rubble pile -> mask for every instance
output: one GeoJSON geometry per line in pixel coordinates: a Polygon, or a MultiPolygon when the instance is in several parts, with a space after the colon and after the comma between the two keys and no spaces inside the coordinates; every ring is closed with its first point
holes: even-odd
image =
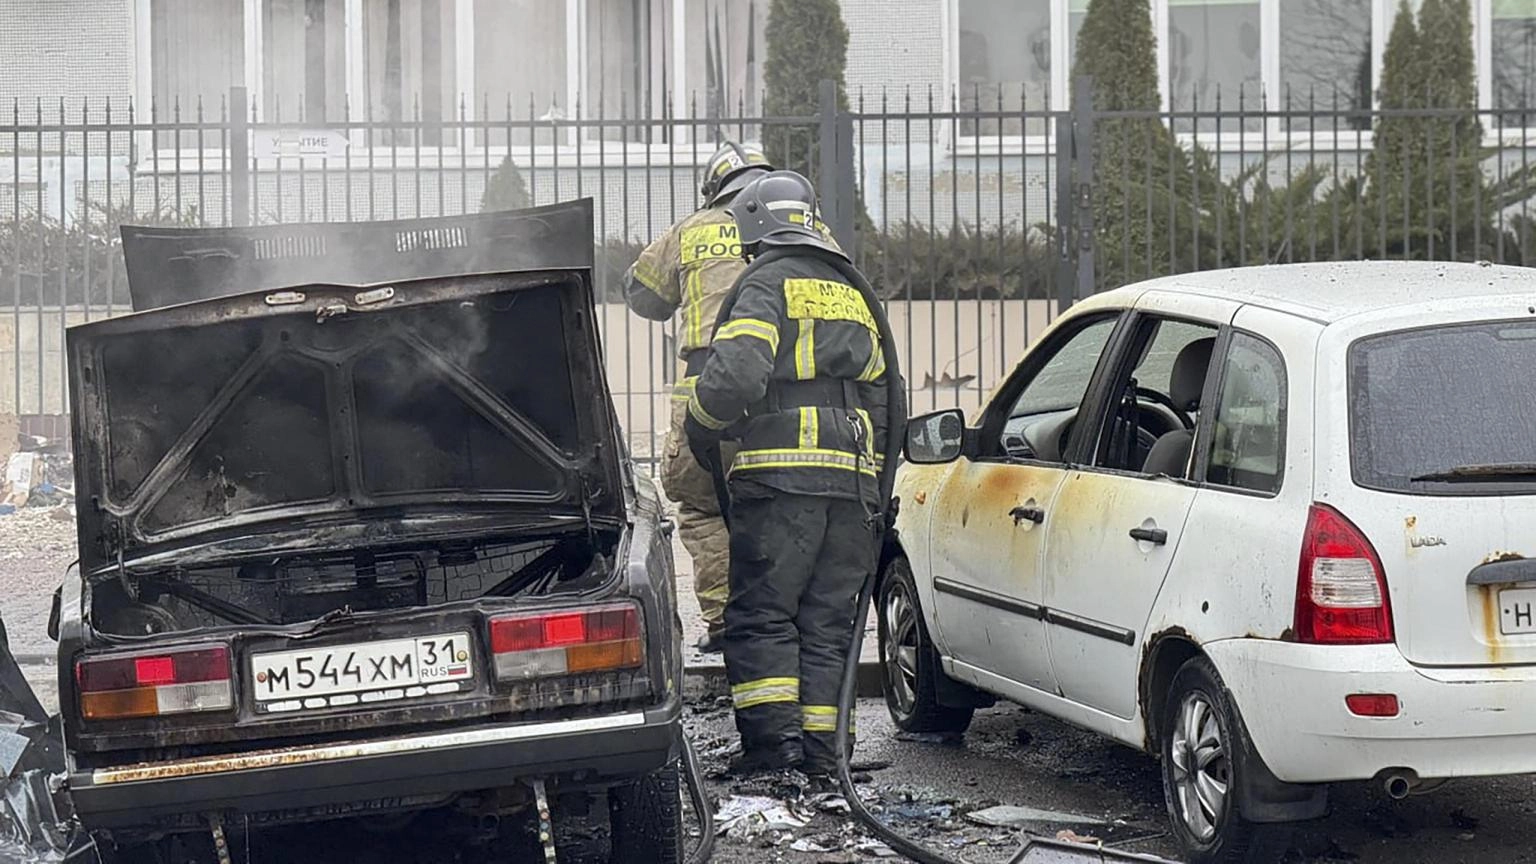
{"type": "Polygon", "coordinates": [[[4,455],[4,473],[0,480],[0,516],[14,514],[26,508],[48,509],[53,508],[65,508],[68,515],[73,517],[74,497],[74,482],[72,456],[63,444],[32,436],[27,439],[21,449],[4,455]]]}
{"type": "Polygon", "coordinates": [[[0,539],[0,560],[20,560],[53,553],[69,555],[74,543],[75,494],[72,456],[64,442],[51,441],[35,436],[22,436],[0,442],[0,539]]]}

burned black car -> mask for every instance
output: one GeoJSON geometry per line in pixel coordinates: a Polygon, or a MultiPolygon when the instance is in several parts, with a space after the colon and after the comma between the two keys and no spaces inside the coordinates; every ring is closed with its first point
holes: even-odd
{"type": "Polygon", "coordinates": [[[72,793],[81,820],[111,847],[181,833],[369,814],[444,811],[484,820],[606,801],[623,860],[677,861],[680,825],[678,782],[681,661],[668,533],[654,489],[631,473],[601,365],[592,286],[592,207],[585,201],[514,213],[401,223],[147,234],[129,241],[135,305],[158,308],[70,329],[68,339],[79,506],[79,564],[67,576],[59,608],[60,695],[72,793]]]}

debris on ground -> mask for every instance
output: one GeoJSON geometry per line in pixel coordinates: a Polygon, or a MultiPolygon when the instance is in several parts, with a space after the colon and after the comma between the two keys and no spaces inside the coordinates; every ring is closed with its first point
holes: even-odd
{"type": "Polygon", "coordinates": [[[869,760],[865,761],[854,761],[850,763],[850,771],[854,773],[866,773],[882,771],[892,767],[892,763],[887,760],[869,760]]]}
{"type": "MultiPolygon", "coordinates": [[[[75,551],[74,510],[72,504],[49,508],[25,507],[11,510],[0,517],[6,541],[0,548],[0,560],[29,560],[40,557],[55,558],[72,555],[75,551]]],[[[57,583],[57,574],[49,574],[49,592],[57,583]]]]}
{"type": "MultiPolygon", "coordinates": [[[[57,448],[44,450],[49,445],[44,439],[32,438],[25,448],[8,453],[0,463],[0,516],[15,517],[33,510],[48,511],[54,520],[74,522],[73,463],[71,453],[57,448]]],[[[8,544],[7,554],[26,553],[29,548],[25,543],[8,544]]],[[[8,520],[7,529],[16,527],[15,522],[8,520]]]]}
{"type": "Polygon", "coordinates": [[[1099,838],[1091,836],[1080,835],[1070,829],[1065,829],[1057,832],[1055,836],[1057,840],[1073,843],[1088,845],[1100,845],[1102,842],[1099,838]]]}
{"type": "Polygon", "coordinates": [[[897,853],[881,840],[868,839],[859,842],[854,846],[854,851],[877,858],[891,858],[896,857],[897,853]]]}
{"type": "Polygon", "coordinates": [[[1473,831],[1479,827],[1480,820],[1475,817],[1469,815],[1461,808],[1456,808],[1451,811],[1449,815],[1451,823],[1454,827],[1463,831],[1473,831]]]}
{"type": "Polygon", "coordinates": [[[810,815],[796,812],[791,803],[764,796],[733,796],[722,801],[715,817],[717,835],[740,839],[755,839],[767,834],[791,831],[806,827],[810,821],[810,815]]]}
{"type": "Polygon", "coordinates": [[[913,743],[931,744],[949,746],[957,746],[963,743],[963,735],[956,733],[935,733],[899,732],[893,737],[898,741],[913,743]]]}
{"type": "Polygon", "coordinates": [[[1079,814],[1028,807],[1005,805],[999,805],[967,814],[966,818],[974,823],[994,827],[1024,829],[1042,823],[1103,824],[1103,820],[1079,814]]]}
{"type": "Polygon", "coordinates": [[[36,453],[23,451],[12,454],[7,461],[4,474],[3,487],[0,487],[0,504],[8,505],[13,508],[19,508],[26,505],[30,497],[35,477],[41,470],[41,461],[36,453]]]}
{"type": "Polygon", "coordinates": [[[64,784],[65,776],[64,756],[57,742],[61,739],[57,716],[44,723],[38,723],[17,714],[0,711],[0,788],[0,860],[12,864],[61,864],[67,862],[95,860],[94,848],[88,835],[75,819],[64,784]]]}

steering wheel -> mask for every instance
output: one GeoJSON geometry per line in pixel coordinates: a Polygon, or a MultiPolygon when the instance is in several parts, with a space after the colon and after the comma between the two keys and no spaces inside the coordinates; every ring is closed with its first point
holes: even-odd
{"type": "Polygon", "coordinates": [[[1187,412],[1179,408],[1170,397],[1160,392],[1148,388],[1137,386],[1134,392],[1138,398],[1155,403],[1171,412],[1182,425],[1185,430],[1193,429],[1194,422],[1187,412]]]}

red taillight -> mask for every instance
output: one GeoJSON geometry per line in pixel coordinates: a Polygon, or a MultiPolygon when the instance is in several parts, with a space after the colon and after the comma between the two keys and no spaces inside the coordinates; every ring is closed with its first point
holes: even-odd
{"type": "Polygon", "coordinates": [[[1388,591],[1380,559],[1361,531],[1339,512],[1325,505],[1315,504],[1311,508],[1300,559],[1295,612],[1295,631],[1300,642],[1318,644],[1380,644],[1394,641],[1388,591]]]}
{"type": "Polygon", "coordinates": [[[639,611],[636,606],[625,604],[588,609],[516,614],[492,618],[488,623],[497,676],[501,680],[523,679],[639,667],[643,658],[639,611]]]}
{"type": "Polygon", "coordinates": [[[1399,702],[1396,694],[1352,694],[1346,696],[1345,701],[1350,712],[1358,716],[1388,718],[1398,716],[1400,709],[1399,702]]]}
{"type": "Polygon", "coordinates": [[[76,664],[76,679],[79,689],[81,712],[86,719],[121,719],[193,712],[224,710],[233,708],[233,691],[228,648],[220,645],[136,655],[109,655],[80,659],[76,664]]]}
{"type": "Polygon", "coordinates": [[[137,683],[146,686],[154,686],[177,683],[172,657],[147,657],[134,660],[137,683]]]}

